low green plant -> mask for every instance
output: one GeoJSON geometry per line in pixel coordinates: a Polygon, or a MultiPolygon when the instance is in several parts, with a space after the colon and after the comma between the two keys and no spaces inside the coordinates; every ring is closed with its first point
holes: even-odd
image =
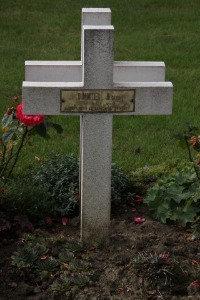
{"type": "Polygon", "coordinates": [[[152,186],[159,178],[168,172],[172,172],[177,169],[177,167],[180,163],[180,161],[176,160],[172,160],[174,161],[166,162],[162,163],[158,165],[150,166],[147,165],[141,168],[137,168],[136,170],[132,171],[131,172],[129,177],[132,183],[134,190],[139,194],[145,195],[148,189],[148,188],[152,186]]]}
{"type": "Polygon", "coordinates": [[[192,165],[190,164],[173,173],[170,173],[163,176],[156,182],[154,186],[149,189],[145,198],[144,197],[144,201],[148,206],[154,218],[158,219],[160,222],[165,223],[170,220],[178,223],[185,227],[189,223],[194,222],[200,213],[200,205],[199,201],[200,197],[200,186],[195,173],[192,165]]]}
{"type": "MultiPolygon", "coordinates": [[[[78,213],[80,197],[79,192],[79,161],[74,155],[51,155],[47,161],[39,163],[37,168],[32,171],[29,171],[21,176],[8,181],[0,196],[0,208],[6,208],[6,211],[9,212],[9,223],[17,215],[21,216],[24,215],[35,225],[39,225],[45,222],[47,215],[50,220],[57,220],[61,217],[71,217],[78,213]]],[[[112,204],[116,206],[129,201],[133,202],[132,186],[128,178],[122,171],[121,169],[112,164],[111,195],[112,204]]]]}
{"type": "Polygon", "coordinates": [[[56,291],[62,293],[72,289],[78,289],[84,287],[89,281],[88,277],[90,274],[92,265],[81,257],[84,250],[79,244],[69,240],[64,239],[60,236],[59,240],[52,240],[52,238],[44,237],[40,235],[24,234],[19,244],[19,248],[13,254],[11,258],[11,264],[17,268],[22,269],[28,273],[33,274],[36,282],[43,280],[49,285],[52,291],[56,291]]]}
{"type": "Polygon", "coordinates": [[[10,180],[4,188],[4,192],[0,198],[0,208],[5,209],[9,215],[9,219],[13,219],[17,215],[26,215],[32,223],[37,224],[41,224],[44,220],[48,213],[51,207],[51,203],[48,195],[48,191],[41,185],[37,185],[33,183],[30,179],[25,177],[26,178],[17,178],[14,180],[10,180]]]}
{"type": "Polygon", "coordinates": [[[179,139],[180,145],[187,150],[190,163],[180,167],[174,172],[162,176],[160,180],[158,180],[154,186],[148,190],[147,195],[144,199],[144,201],[148,206],[154,217],[163,223],[167,223],[167,220],[175,221],[185,227],[189,223],[195,228],[199,227],[200,215],[200,154],[199,156],[200,148],[200,134],[199,136],[200,127],[193,126],[186,122],[183,131],[174,134],[175,137],[179,139]]]}
{"type": "Polygon", "coordinates": [[[165,287],[172,288],[174,284],[179,285],[179,284],[183,286],[189,284],[189,279],[184,269],[185,267],[183,263],[178,261],[171,255],[169,253],[164,251],[163,253],[149,252],[143,252],[139,253],[133,260],[134,265],[138,268],[139,275],[146,279],[151,286],[151,288],[158,288],[164,289],[165,287]]]}
{"type": "MultiPolygon", "coordinates": [[[[49,250],[48,248],[48,244],[45,239],[41,237],[37,237],[32,234],[28,234],[26,232],[21,240],[21,244],[18,250],[14,252],[14,253],[11,258],[12,264],[13,265],[18,267],[19,268],[24,268],[36,266],[36,270],[38,268],[39,262],[40,257],[42,257],[46,255],[49,250]]],[[[51,264],[51,256],[48,260],[48,264],[50,262],[51,264]]]]}
{"type": "Polygon", "coordinates": [[[63,272],[59,279],[58,279],[52,284],[51,289],[54,291],[61,292],[65,292],[70,290],[74,287],[78,288],[82,288],[83,287],[89,283],[89,280],[87,276],[80,274],[77,273],[70,277],[69,276],[68,272],[63,272]]]}
{"type": "Polygon", "coordinates": [[[43,186],[48,193],[48,200],[51,204],[50,214],[56,216],[54,215],[59,215],[64,216],[69,215],[75,211],[78,206],[79,198],[78,192],[79,180],[79,164],[77,159],[73,155],[69,155],[63,156],[57,154],[51,156],[46,162],[40,165],[38,170],[33,175],[33,182],[39,186],[43,186]]]}
{"type": "Polygon", "coordinates": [[[31,246],[28,246],[21,248],[13,254],[11,258],[12,260],[12,265],[16,266],[19,268],[26,268],[31,267],[38,258],[38,254],[36,250],[35,249],[30,247],[31,246]]]}
{"type": "Polygon", "coordinates": [[[49,257],[46,258],[48,259],[41,260],[37,263],[36,270],[39,272],[43,272],[45,271],[49,273],[50,274],[57,271],[59,267],[59,264],[57,260],[51,256],[49,257]]]}
{"type": "Polygon", "coordinates": [[[82,245],[75,242],[67,242],[64,247],[69,251],[75,253],[79,253],[83,250],[83,246],[82,245]]]}
{"type": "Polygon", "coordinates": [[[70,290],[71,286],[71,283],[68,277],[63,274],[60,279],[54,282],[51,287],[52,291],[61,292],[65,292],[69,290],[70,290]]]}
{"type": "Polygon", "coordinates": [[[168,258],[169,254],[164,252],[162,253],[164,254],[150,253],[139,253],[133,260],[133,261],[136,265],[140,265],[145,269],[145,273],[146,277],[150,279],[152,283],[156,283],[159,281],[157,280],[162,281],[162,284],[165,285],[172,279],[171,264],[168,258]]]}
{"type": "Polygon", "coordinates": [[[126,199],[127,195],[131,193],[131,186],[130,182],[128,178],[124,173],[121,168],[115,166],[117,165],[113,164],[112,163],[111,174],[111,202],[117,205],[121,203],[125,200],[126,202],[126,199]]]}
{"type": "MultiPolygon", "coordinates": [[[[32,181],[38,186],[43,186],[48,193],[48,200],[51,205],[50,215],[54,215],[69,216],[74,214],[78,210],[79,204],[79,162],[77,158],[72,155],[60,155],[56,154],[51,156],[47,161],[40,165],[38,169],[32,176],[32,181]]],[[[127,176],[123,174],[122,170],[119,168],[117,168],[113,163],[111,173],[112,171],[111,190],[111,202],[117,205],[124,201],[126,201],[128,196],[131,192],[131,185],[129,180],[127,176]]]]}

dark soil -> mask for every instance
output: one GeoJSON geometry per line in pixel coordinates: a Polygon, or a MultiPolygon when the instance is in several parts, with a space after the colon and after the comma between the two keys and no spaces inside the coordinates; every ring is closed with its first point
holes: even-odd
{"type": "MultiPolygon", "coordinates": [[[[200,269],[200,255],[199,240],[191,240],[189,232],[174,225],[164,225],[152,219],[149,214],[144,205],[140,204],[136,208],[130,207],[124,207],[120,213],[112,217],[110,243],[108,247],[87,249],[83,247],[72,258],[78,262],[78,266],[76,271],[71,267],[69,262],[63,263],[63,268],[65,268],[68,275],[75,278],[75,272],[85,276],[89,279],[83,286],[76,284],[69,289],[58,291],[52,291],[51,284],[59,275],[60,270],[49,278],[41,280],[33,273],[31,268],[21,269],[11,265],[11,256],[23,243],[22,237],[14,238],[8,233],[2,237],[0,244],[0,300],[40,300],[47,299],[104,300],[110,299],[117,300],[121,299],[140,300],[151,299],[149,300],[160,299],[171,300],[200,299],[200,288],[191,283],[198,279],[198,272],[200,269]],[[141,224],[135,224],[133,220],[133,216],[140,216],[145,218],[145,222],[141,224]],[[83,263],[87,263],[88,267],[84,271],[79,267],[83,263]]],[[[80,226],[78,218],[74,218],[65,226],[57,225],[53,225],[48,228],[35,229],[33,234],[47,239],[51,237],[54,238],[60,235],[64,235],[65,241],[71,241],[79,243],[79,228],[80,226]]],[[[52,255],[58,256],[58,254],[66,244],[62,244],[58,246],[57,253],[55,247],[50,250],[52,255]]]]}

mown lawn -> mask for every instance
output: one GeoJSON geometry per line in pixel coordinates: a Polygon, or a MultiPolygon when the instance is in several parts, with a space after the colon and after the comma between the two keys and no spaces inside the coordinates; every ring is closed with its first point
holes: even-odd
{"type": "MultiPolygon", "coordinates": [[[[2,116],[14,95],[21,96],[21,86],[24,79],[24,60],[80,60],[81,11],[82,7],[110,7],[112,11],[112,23],[115,28],[115,60],[158,61],[164,61],[166,65],[166,80],[174,83],[173,112],[172,116],[137,116],[133,117],[119,116],[113,118],[113,161],[124,168],[127,172],[148,165],[154,165],[180,158],[187,158],[187,153],[178,147],[177,141],[172,138],[172,132],[182,129],[182,124],[187,121],[199,126],[198,114],[200,109],[200,17],[200,5],[199,0],[123,0],[89,0],[62,0],[8,1],[0,0],[0,110],[2,116]]],[[[33,163],[36,155],[43,159],[53,151],[64,153],[79,153],[79,117],[54,117],[63,126],[64,132],[61,137],[51,133],[52,139],[46,142],[38,138],[24,152],[18,168],[19,172],[33,163]]]]}

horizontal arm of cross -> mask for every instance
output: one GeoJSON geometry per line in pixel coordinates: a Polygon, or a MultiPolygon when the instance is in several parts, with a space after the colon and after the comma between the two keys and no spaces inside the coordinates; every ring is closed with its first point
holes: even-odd
{"type": "MultiPolygon", "coordinates": [[[[25,61],[25,81],[58,82],[82,82],[82,61],[25,61]]],[[[114,61],[113,66],[113,81],[117,83],[118,82],[160,82],[165,81],[165,66],[164,62],[149,62],[121,61],[114,61]]]]}
{"type": "MultiPolygon", "coordinates": [[[[76,89],[77,91],[83,89],[83,83],[81,82],[70,83],[56,82],[23,82],[23,92],[22,99],[27,101],[24,101],[24,113],[29,114],[59,115],[66,115],[66,113],[62,113],[60,108],[61,102],[61,91],[67,89],[76,89]]],[[[114,88],[121,89],[119,88],[127,89],[125,88],[134,90],[135,96],[135,108],[133,112],[126,113],[126,115],[167,115],[172,113],[172,91],[173,87],[171,82],[138,82],[132,83],[129,82],[121,84],[114,84],[114,88]]],[[[67,113],[69,115],[79,115],[82,113],[67,113]]],[[[118,112],[112,114],[124,114],[118,112]]]]}

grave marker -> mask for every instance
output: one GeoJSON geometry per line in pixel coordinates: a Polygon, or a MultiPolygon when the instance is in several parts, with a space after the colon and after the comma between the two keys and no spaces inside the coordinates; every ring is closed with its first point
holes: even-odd
{"type": "Polygon", "coordinates": [[[133,115],[172,114],[172,86],[171,82],[165,82],[165,67],[163,62],[113,62],[114,29],[111,25],[111,9],[82,9],[82,61],[56,62],[26,62],[26,80],[23,84],[23,93],[24,113],[29,114],[60,115],[80,115],[81,119],[80,126],[80,144],[81,210],[81,239],[86,244],[106,242],[109,236],[110,218],[111,176],[112,146],[112,115],[118,114],[133,115]]]}

